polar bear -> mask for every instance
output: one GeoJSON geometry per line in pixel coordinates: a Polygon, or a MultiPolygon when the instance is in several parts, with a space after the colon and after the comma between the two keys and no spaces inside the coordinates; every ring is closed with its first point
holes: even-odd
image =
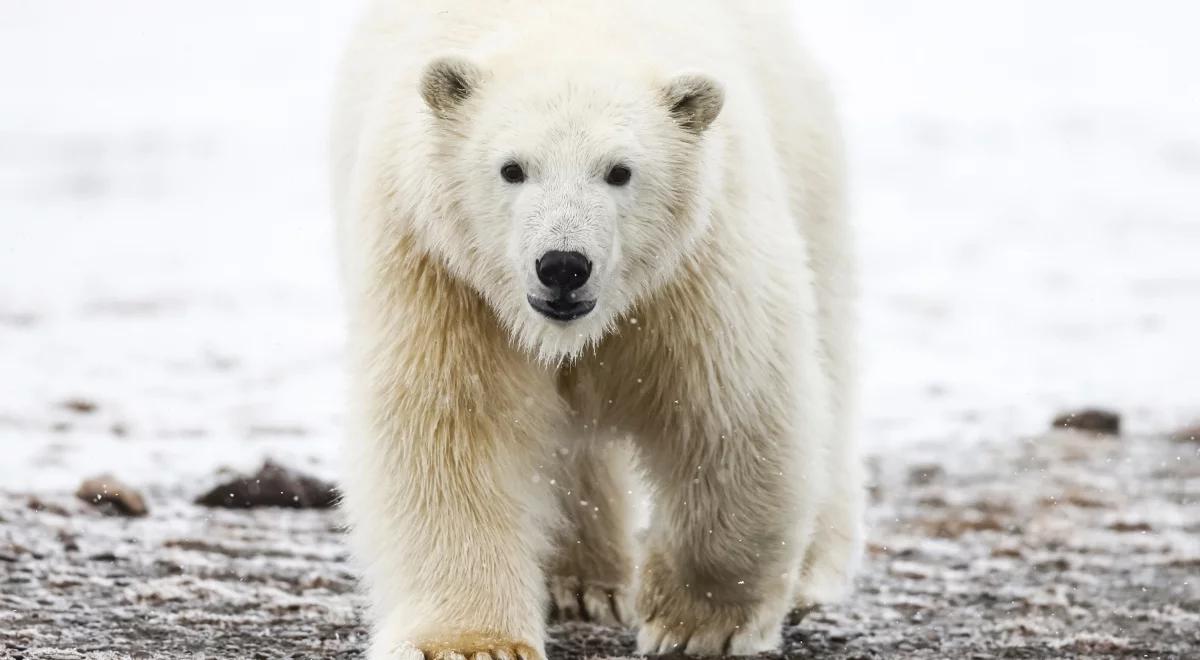
{"type": "Polygon", "coordinates": [[[790,32],[797,21],[785,0],[740,3],[718,0],[563,0],[550,3],[471,0],[377,0],[351,42],[337,97],[333,136],[333,186],[349,326],[350,400],[343,503],[370,600],[371,658],[543,659],[547,616],[637,626],[640,653],[751,654],[778,647],[788,610],[836,600],[846,591],[860,554],[863,480],[854,442],[853,271],[838,129],[827,87],[790,32]],[[651,520],[640,545],[634,542],[631,474],[636,466],[651,489],[651,520]]]}

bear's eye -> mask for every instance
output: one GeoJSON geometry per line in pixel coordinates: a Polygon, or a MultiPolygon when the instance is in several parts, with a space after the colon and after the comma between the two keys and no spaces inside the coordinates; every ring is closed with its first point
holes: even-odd
{"type": "Polygon", "coordinates": [[[504,165],[500,171],[502,178],[507,182],[513,184],[523,183],[526,178],[525,172],[520,165],[514,162],[509,162],[504,165]]]}
{"type": "Polygon", "coordinates": [[[613,186],[623,186],[630,182],[632,174],[631,170],[627,166],[621,165],[617,165],[610,170],[606,177],[606,183],[613,186]]]}

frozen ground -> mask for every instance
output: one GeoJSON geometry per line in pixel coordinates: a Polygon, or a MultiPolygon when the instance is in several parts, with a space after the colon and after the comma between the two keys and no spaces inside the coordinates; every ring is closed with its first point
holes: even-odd
{"type": "MultiPolygon", "coordinates": [[[[1200,463],[1196,445],[1147,437],[1103,439],[1059,433],[1028,442],[986,443],[978,452],[946,452],[944,443],[915,444],[899,455],[873,460],[872,538],[866,570],[853,601],[817,612],[785,632],[784,658],[864,659],[869,658],[1190,658],[1200,649],[1200,463]]],[[[0,505],[0,648],[24,660],[133,657],[302,658],[357,658],[366,638],[334,513],[307,511],[207,511],[184,503],[190,483],[149,492],[154,510],[146,520],[106,518],[68,495],[42,495],[37,501],[9,496],[0,505]]],[[[632,652],[632,634],[586,624],[552,627],[549,660],[624,656],[632,652]]]]}
{"type": "MultiPolygon", "coordinates": [[[[1076,639],[1121,653],[1178,654],[1200,625],[1195,591],[1199,447],[1154,437],[1200,416],[1200,47],[1193,37],[1200,10],[1187,0],[958,3],[947,0],[806,0],[812,21],[801,26],[836,73],[849,126],[864,269],[865,427],[868,450],[880,466],[942,465],[942,481],[917,488],[880,471],[872,566],[858,601],[808,621],[788,638],[849,657],[875,647],[890,657],[905,639],[934,656],[966,644],[958,633],[991,631],[986,641],[1053,657],[1054,640],[1076,639]],[[1061,438],[1030,443],[1055,409],[1087,403],[1125,412],[1128,443],[1080,444],[1061,438]],[[1102,506],[1045,506],[1073,483],[1102,506]],[[951,521],[951,540],[934,541],[946,516],[994,516],[979,530],[951,521]],[[1034,450],[1048,452],[1035,470],[1021,467],[1034,450]]],[[[333,518],[313,513],[208,515],[185,504],[225,465],[247,469],[267,455],[331,476],[341,411],[340,324],[322,158],[325,104],[336,51],[358,3],[329,0],[174,0],[17,0],[6,3],[0,26],[0,579],[0,642],[46,650],[52,646],[181,651],[217,639],[225,655],[268,632],[292,653],[349,655],[362,645],[333,518]],[[147,490],[153,514],[138,522],[97,518],[64,496],[85,476],[108,470],[147,490]],[[27,508],[29,494],[61,505],[67,515],[27,508]]]]}

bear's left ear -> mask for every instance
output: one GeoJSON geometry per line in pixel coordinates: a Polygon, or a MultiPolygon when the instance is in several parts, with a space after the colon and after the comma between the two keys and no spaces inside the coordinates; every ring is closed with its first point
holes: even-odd
{"type": "Polygon", "coordinates": [[[436,59],[427,66],[421,79],[421,94],[426,104],[434,113],[443,118],[448,117],[464,103],[476,89],[483,77],[482,71],[474,63],[459,57],[449,56],[436,59]]]}
{"type": "Polygon", "coordinates": [[[689,73],[679,75],[670,81],[662,91],[663,98],[671,114],[684,129],[698,134],[704,132],[719,115],[724,105],[724,90],[719,83],[703,75],[689,73]]]}

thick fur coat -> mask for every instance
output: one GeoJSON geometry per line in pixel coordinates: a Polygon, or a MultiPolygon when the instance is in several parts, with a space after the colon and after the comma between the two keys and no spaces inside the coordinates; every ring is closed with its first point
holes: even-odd
{"type": "Polygon", "coordinates": [[[378,0],[352,40],[338,94],[333,139],[334,190],[350,330],[350,415],[343,486],[355,553],[371,596],[372,658],[542,658],[546,615],[638,626],[641,652],[752,653],[775,648],[788,610],[834,600],[846,591],[860,553],[863,481],[854,443],[853,274],[838,130],[826,86],[791,31],[797,20],[783,0],[739,3],[716,0],[570,0],[542,3],[471,0],[378,0]],[[631,503],[635,468],[650,487],[653,515],[643,540],[635,544],[631,503]],[[577,254],[569,284],[543,272],[550,254],[577,254]]]}

